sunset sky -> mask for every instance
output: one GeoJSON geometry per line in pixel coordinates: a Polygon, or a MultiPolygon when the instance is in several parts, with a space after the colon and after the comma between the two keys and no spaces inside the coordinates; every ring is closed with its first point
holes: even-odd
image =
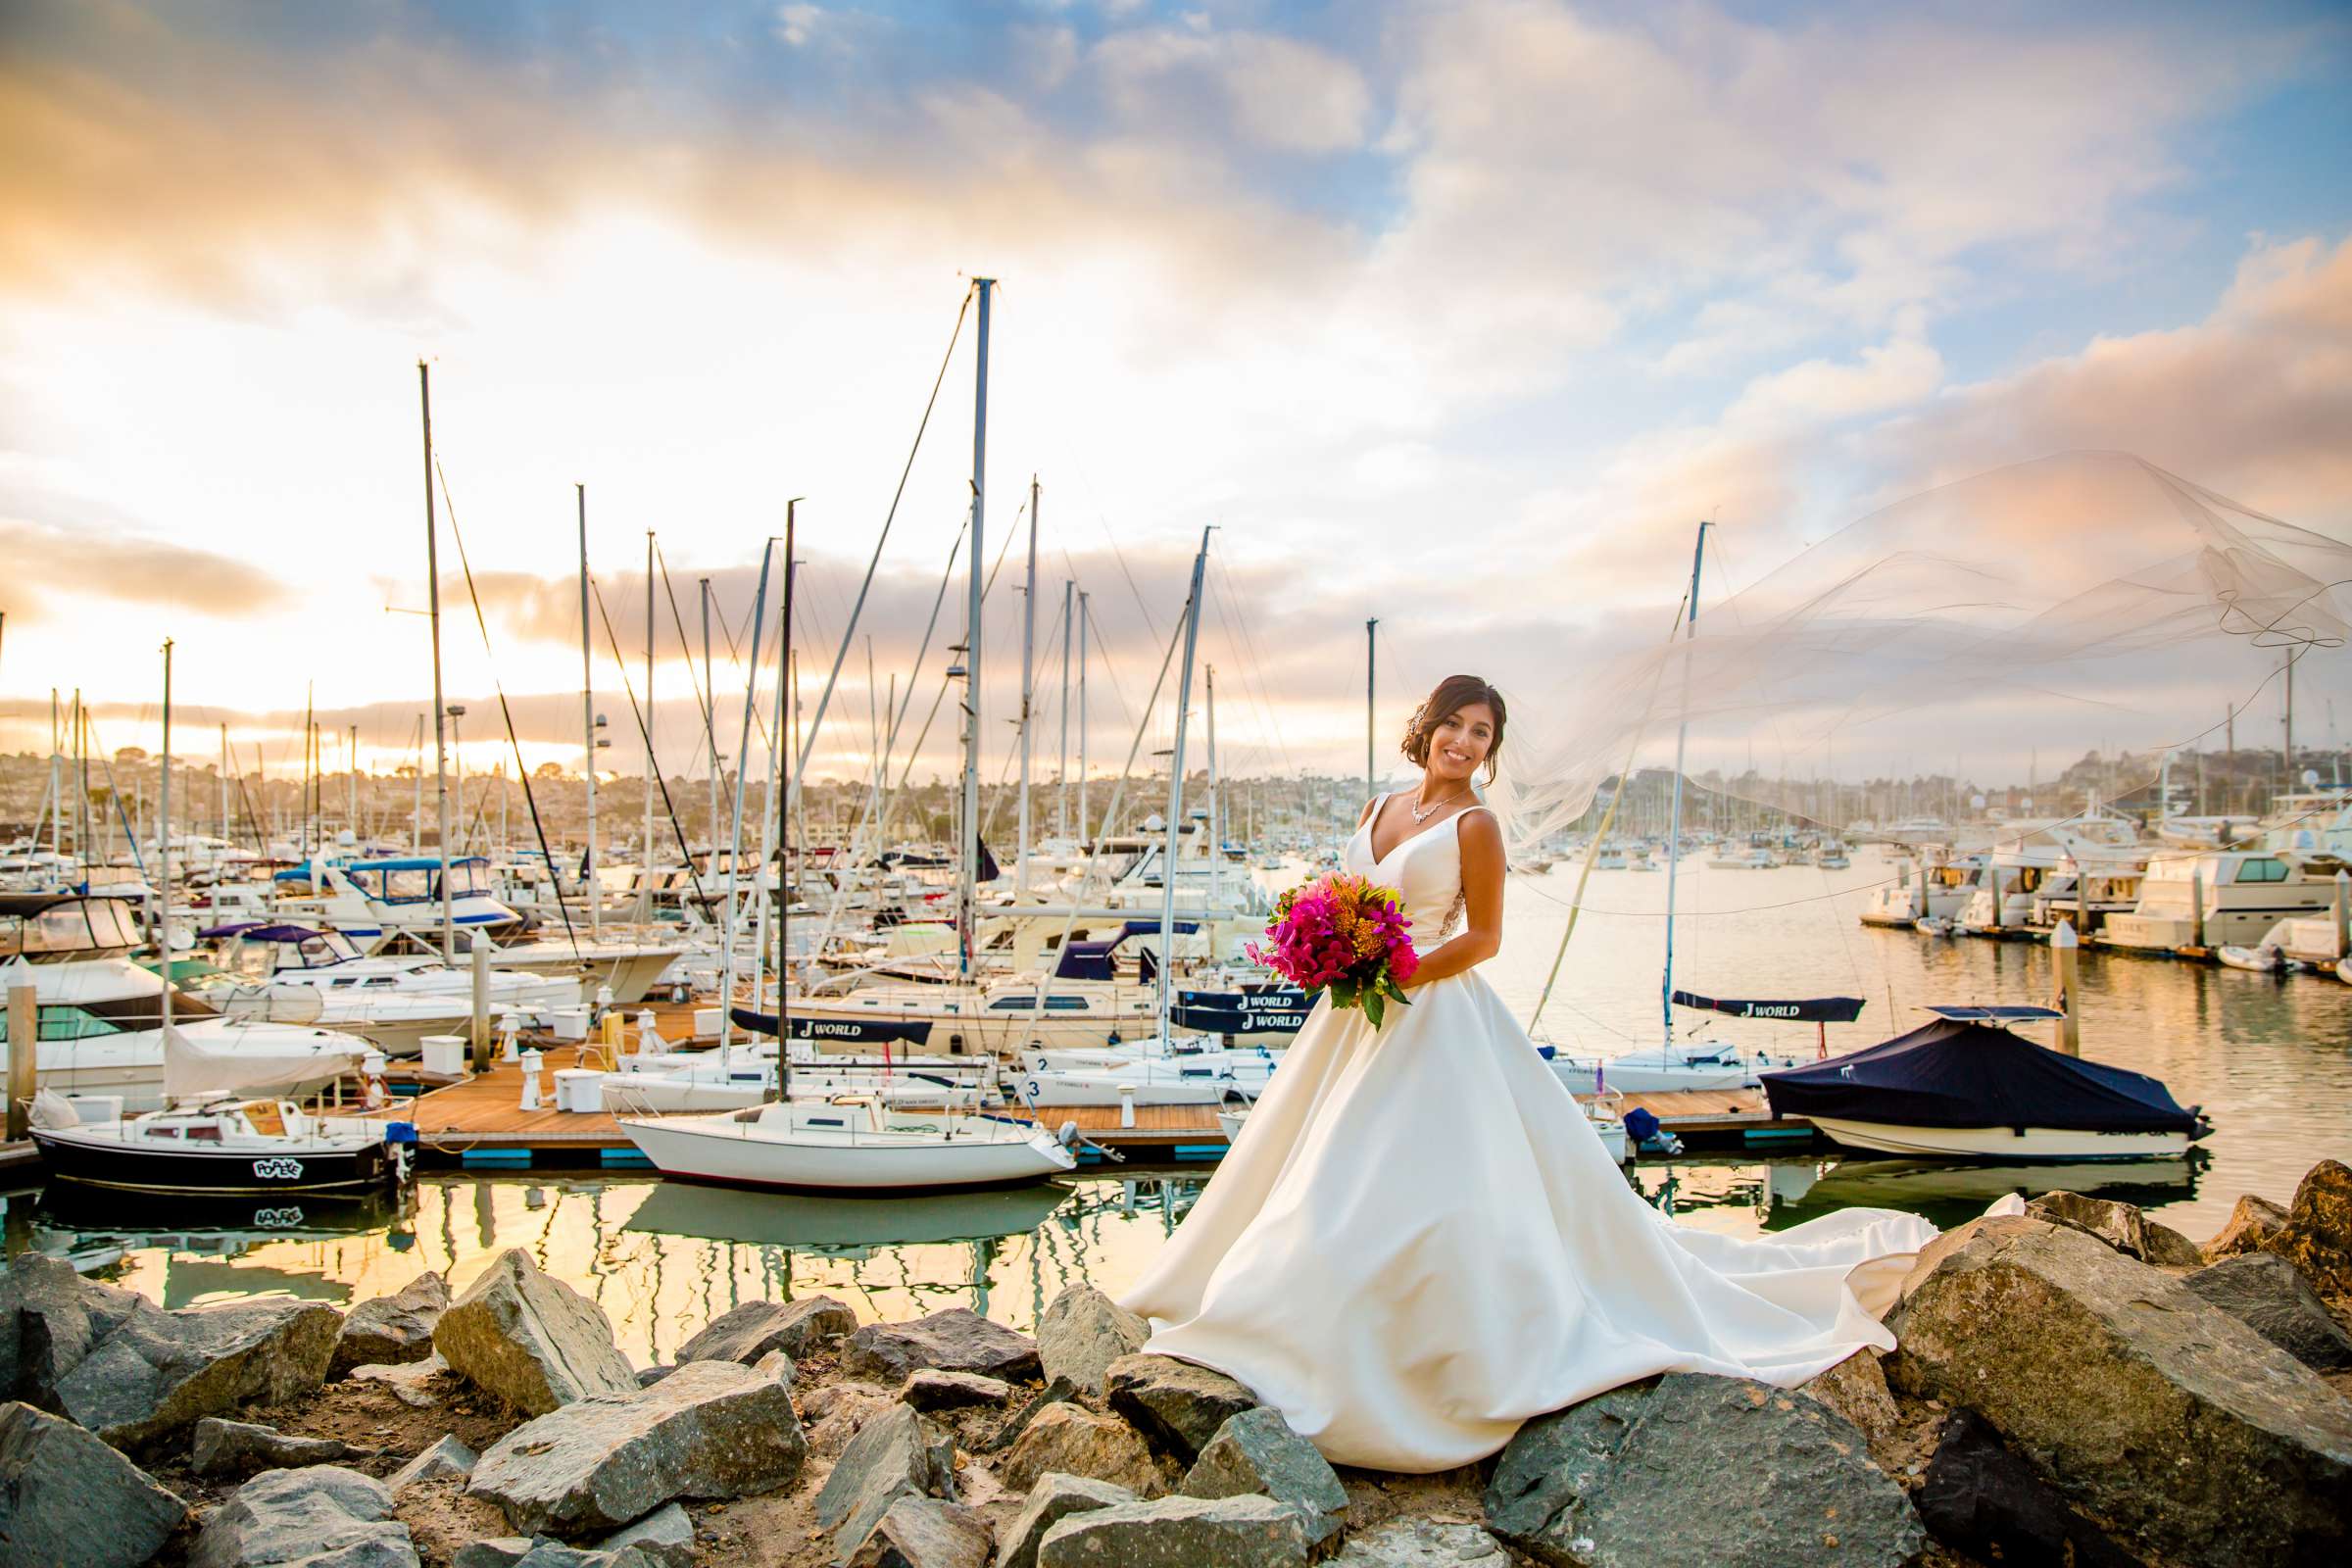
{"type": "MultiPolygon", "coordinates": [[[[1148,4],[1143,0],[872,5],[17,3],[0,21],[0,748],[46,751],[50,689],[84,689],[107,746],[153,745],[162,640],[174,638],[182,747],[209,760],[219,721],[283,769],[306,692],[381,765],[399,762],[427,698],[417,363],[430,362],[436,442],[487,612],[492,660],[462,597],[444,602],[446,677],[474,766],[493,760],[493,678],[514,699],[527,761],[579,762],[575,481],[586,485],[592,566],[639,681],[646,530],[656,530],[697,651],[696,578],[714,576],[729,626],[747,617],[761,544],[802,502],[804,694],[812,706],[973,274],[995,276],[987,549],[992,560],[1042,482],[1038,626],[1051,751],[1063,578],[1090,590],[1098,635],[1092,759],[1123,756],[1204,525],[1216,528],[1202,634],[1229,769],[1362,765],[1362,621],[1383,620],[1384,733],[1430,680],[1458,666],[1532,684],[1620,626],[1651,630],[1682,586],[1694,520],[1716,517],[1733,587],[1874,505],[1960,475],[2070,448],[2122,448],[2272,515],[2352,539],[2352,21],[2338,5],[2287,5],[1148,4]]],[[[923,668],[912,659],[969,493],[973,341],[967,319],[900,509],[862,632],[922,721],[958,627],[959,577],[923,668]]],[[[992,751],[1001,753],[1020,632],[1016,538],[985,627],[992,751]]],[[[870,708],[862,635],[845,668],[818,771],[855,770],[870,708]]],[[[664,599],[659,730],[665,771],[691,768],[695,723],[664,599]]],[[[639,767],[633,723],[600,626],[595,680],[621,772],[639,767]]],[[[2313,740],[2342,677],[2319,663],[2307,674],[2313,740]]],[[[720,650],[721,731],[732,746],[743,684],[720,650]]],[[[2097,740],[2027,719],[2020,745],[2097,740]]],[[[947,712],[924,750],[946,763],[947,712]]]]}

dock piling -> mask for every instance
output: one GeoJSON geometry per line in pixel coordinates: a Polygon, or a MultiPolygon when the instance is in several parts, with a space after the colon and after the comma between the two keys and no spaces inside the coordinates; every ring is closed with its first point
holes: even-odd
{"type": "Polygon", "coordinates": [[[2059,1004],[2062,1015],[2056,1024],[2054,1048],[2063,1054],[2080,1058],[2081,1053],[2078,1005],[2080,939],[2072,924],[2062,919],[2048,939],[2055,962],[2060,993],[2059,1004]]]}
{"type": "Polygon", "coordinates": [[[36,1091],[38,1024],[38,1001],[29,964],[20,957],[11,961],[6,970],[9,1045],[6,1133],[9,1142],[23,1141],[28,1135],[30,1102],[36,1091]]]}

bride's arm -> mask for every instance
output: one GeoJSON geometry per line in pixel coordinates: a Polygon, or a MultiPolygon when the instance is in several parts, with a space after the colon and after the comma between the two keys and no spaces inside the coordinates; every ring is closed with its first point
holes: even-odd
{"type": "Polygon", "coordinates": [[[1465,922],[1461,932],[1423,956],[1409,988],[1463,972],[1499,952],[1505,862],[1502,835],[1492,811],[1478,810],[1463,813],[1455,828],[1459,836],[1465,922]]]}

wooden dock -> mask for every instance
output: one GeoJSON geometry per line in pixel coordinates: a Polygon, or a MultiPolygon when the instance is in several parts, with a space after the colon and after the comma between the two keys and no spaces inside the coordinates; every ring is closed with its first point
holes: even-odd
{"type": "MultiPolygon", "coordinates": [[[[610,1112],[570,1112],[552,1109],[552,1069],[574,1064],[574,1048],[547,1051],[542,1067],[543,1108],[522,1110],[519,1065],[498,1061],[489,1072],[436,1087],[410,1073],[422,1093],[398,1100],[389,1114],[415,1122],[420,1159],[427,1164],[502,1166],[573,1163],[635,1166],[645,1163],[610,1112]]],[[[1660,1092],[1623,1095],[1620,1110],[1644,1107],[1691,1147],[1793,1147],[1811,1143],[1817,1134],[1808,1121],[1773,1116],[1759,1090],[1660,1092]]],[[[1118,1105],[1046,1107],[1038,1118],[1053,1128],[1073,1121],[1084,1138],[1132,1158],[1150,1161],[1214,1159],[1226,1146],[1213,1106],[1141,1106],[1134,1111],[1134,1126],[1122,1126],[1118,1105]]],[[[992,1112],[1028,1120],[1025,1109],[1007,1106],[992,1112]]]]}

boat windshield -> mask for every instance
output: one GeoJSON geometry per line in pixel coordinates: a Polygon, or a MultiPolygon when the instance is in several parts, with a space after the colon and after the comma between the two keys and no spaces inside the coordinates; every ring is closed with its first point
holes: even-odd
{"type": "Polygon", "coordinates": [[[21,956],[31,962],[58,961],[98,953],[124,953],[139,945],[142,937],[125,902],[112,899],[85,899],[60,903],[37,910],[22,912],[0,911],[0,959],[21,956]]]}

